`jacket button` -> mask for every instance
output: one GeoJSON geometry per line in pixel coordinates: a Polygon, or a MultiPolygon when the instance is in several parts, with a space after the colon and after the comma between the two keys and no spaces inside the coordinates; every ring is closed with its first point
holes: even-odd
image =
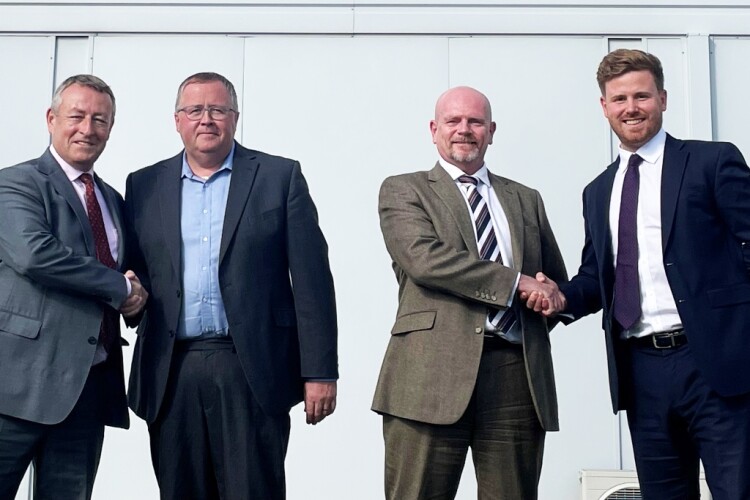
{"type": "Polygon", "coordinates": [[[491,297],[492,302],[493,301],[496,301],[497,300],[497,296],[493,294],[491,297]]]}
{"type": "Polygon", "coordinates": [[[174,337],[175,335],[175,334],[174,330],[169,330],[169,335],[170,337],[174,337]]]}
{"type": "Polygon", "coordinates": [[[478,334],[482,334],[483,332],[483,328],[481,327],[476,327],[475,329],[475,333],[478,334]]]}
{"type": "Polygon", "coordinates": [[[176,295],[179,299],[181,296],[181,291],[179,290],[176,291],[176,295]]]}
{"type": "Polygon", "coordinates": [[[475,291],[475,295],[476,297],[480,297],[480,291],[476,290],[478,291],[475,291]]]}
{"type": "Polygon", "coordinates": [[[88,343],[91,345],[96,345],[97,343],[97,338],[92,336],[88,338],[88,343]]]}

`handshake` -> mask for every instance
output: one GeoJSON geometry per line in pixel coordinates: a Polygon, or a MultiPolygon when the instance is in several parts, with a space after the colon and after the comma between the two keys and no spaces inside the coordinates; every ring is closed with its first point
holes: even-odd
{"type": "Polygon", "coordinates": [[[146,289],[141,284],[139,279],[132,270],[128,270],[124,276],[130,281],[131,289],[130,295],[126,299],[120,307],[120,312],[125,318],[129,318],[138,315],[146,304],[149,295],[146,289]]]}
{"type": "Polygon", "coordinates": [[[550,279],[542,272],[538,272],[534,278],[522,274],[520,278],[517,291],[520,299],[526,302],[526,307],[547,317],[552,317],[563,311],[567,306],[567,302],[566,298],[554,281],[550,279]]]}

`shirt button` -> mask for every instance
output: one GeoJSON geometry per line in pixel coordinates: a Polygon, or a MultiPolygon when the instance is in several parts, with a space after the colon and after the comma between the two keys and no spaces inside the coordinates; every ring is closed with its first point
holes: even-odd
{"type": "Polygon", "coordinates": [[[209,213],[208,212],[208,210],[204,209],[203,212],[205,214],[209,213]]]}
{"type": "Polygon", "coordinates": [[[204,236],[202,239],[202,241],[206,242],[208,238],[204,236]]]}
{"type": "Polygon", "coordinates": [[[482,334],[483,332],[483,328],[481,327],[476,327],[475,329],[475,333],[478,334],[482,334]]]}

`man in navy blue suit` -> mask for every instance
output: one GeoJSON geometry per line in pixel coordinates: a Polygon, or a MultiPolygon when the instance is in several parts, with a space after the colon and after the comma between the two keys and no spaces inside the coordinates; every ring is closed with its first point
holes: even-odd
{"type": "MultiPolygon", "coordinates": [[[[585,242],[579,274],[560,287],[568,303],[562,311],[574,319],[602,310],[609,366],[610,386],[614,410],[627,410],[640,484],[644,500],[699,499],[699,459],[703,461],[706,477],[714,500],[750,499],[750,242],[750,171],[737,147],[728,143],[677,140],[662,129],[662,115],[668,103],[661,64],[655,56],[636,50],[620,49],[606,55],[597,73],[603,111],[620,142],[620,157],[584,189],[585,242]]],[[[549,316],[559,312],[532,294],[527,305],[549,316]]]]}
{"type": "Polygon", "coordinates": [[[232,82],[217,73],[197,73],[185,79],[179,88],[173,117],[185,148],[175,156],[130,174],[127,179],[125,213],[133,229],[132,261],[147,290],[152,291],[138,327],[128,394],[131,409],[148,423],[153,463],[162,500],[280,500],[286,497],[284,462],[290,433],[290,408],[303,400],[307,423],[316,424],[335,411],[338,372],[336,311],[333,282],[327,255],[327,245],[318,224],[317,213],[298,162],[245,148],[234,140],[239,114],[238,98],[232,82]]]}

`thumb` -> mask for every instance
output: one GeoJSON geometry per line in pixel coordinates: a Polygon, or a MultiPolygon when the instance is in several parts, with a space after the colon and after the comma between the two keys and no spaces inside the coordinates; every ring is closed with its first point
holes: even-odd
{"type": "Polygon", "coordinates": [[[535,279],[541,283],[547,283],[549,282],[549,278],[542,272],[538,272],[535,277],[537,278],[535,279]]]}

